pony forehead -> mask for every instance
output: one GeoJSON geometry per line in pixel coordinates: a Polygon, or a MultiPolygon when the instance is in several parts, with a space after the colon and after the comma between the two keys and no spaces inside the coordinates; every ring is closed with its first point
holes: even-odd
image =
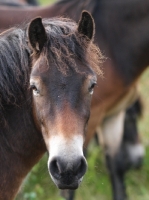
{"type": "MultiPolygon", "coordinates": [[[[98,72],[100,71],[99,66],[99,62],[98,62],[102,57],[100,53],[99,54],[99,49],[94,45],[92,41],[89,42],[87,39],[80,34],[79,33],[77,29],[77,24],[73,20],[65,18],[52,18],[50,19],[43,19],[42,21],[46,31],[47,35],[47,41],[42,51],[39,56],[39,60],[40,58],[41,57],[46,58],[46,62],[48,66],[51,66],[51,64],[57,67],[59,71],[60,71],[65,75],[71,71],[71,70],[75,70],[76,72],[87,73],[88,70],[86,69],[91,69],[95,72],[99,74],[98,72]]],[[[34,60],[35,60],[37,61],[37,57],[35,55],[35,59],[33,54],[33,60],[34,64],[35,64],[34,60]]]]}
{"type": "MultiPolygon", "coordinates": [[[[65,58],[62,52],[60,54],[61,56],[58,61],[58,59],[52,59],[50,53],[52,52],[47,52],[47,57],[44,53],[44,56],[40,56],[37,60],[36,59],[32,66],[31,76],[35,78],[36,79],[40,77],[42,77],[44,80],[47,76],[47,74],[51,74],[60,72],[59,77],[63,77],[63,80],[76,75],[79,74],[80,77],[84,77],[86,79],[94,79],[96,82],[97,78],[97,75],[95,71],[92,68],[86,59],[87,58],[82,58],[82,62],[78,61],[75,57],[75,60],[72,56],[72,58],[69,57],[67,62],[66,63],[65,58]]],[[[55,56],[57,56],[57,54],[56,50],[54,50],[55,56]]]]}

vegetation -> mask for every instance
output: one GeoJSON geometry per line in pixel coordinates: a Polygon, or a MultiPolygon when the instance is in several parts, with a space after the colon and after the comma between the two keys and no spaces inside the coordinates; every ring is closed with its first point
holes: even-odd
{"type": "MultiPolygon", "coordinates": [[[[149,132],[148,130],[149,118],[149,71],[148,69],[143,75],[140,82],[139,87],[140,92],[144,105],[144,114],[142,118],[139,123],[139,130],[141,134],[143,144],[144,144],[146,149],[146,153],[143,166],[141,170],[137,171],[130,171],[126,176],[126,181],[127,189],[129,196],[131,200],[141,200],[139,199],[148,200],[149,198],[149,191],[148,193],[149,187],[149,132]]],[[[95,200],[99,199],[104,200],[110,200],[112,195],[111,194],[111,188],[109,180],[107,171],[105,167],[103,155],[102,150],[98,147],[92,143],[89,148],[88,163],[88,170],[80,187],[76,193],[76,200],[95,200]]],[[[47,164],[47,154],[41,160],[32,170],[32,171],[25,180],[17,199],[18,200],[62,200],[59,194],[59,191],[51,180],[51,179],[48,173],[47,164]]],[[[49,3],[55,1],[45,0],[40,0],[41,3],[45,5],[49,3]]]]}

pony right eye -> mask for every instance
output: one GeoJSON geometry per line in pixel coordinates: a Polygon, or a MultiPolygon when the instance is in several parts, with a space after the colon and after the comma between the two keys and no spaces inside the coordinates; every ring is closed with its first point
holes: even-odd
{"type": "Polygon", "coordinates": [[[35,85],[31,85],[30,88],[33,90],[37,90],[37,87],[35,85]]]}
{"type": "Polygon", "coordinates": [[[40,93],[36,86],[35,85],[31,85],[30,88],[32,89],[33,93],[35,96],[39,96],[40,94],[40,93]]]}

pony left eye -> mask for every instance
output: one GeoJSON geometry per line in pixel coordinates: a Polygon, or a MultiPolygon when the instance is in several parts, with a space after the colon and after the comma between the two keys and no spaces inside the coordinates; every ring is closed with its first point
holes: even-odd
{"type": "Polygon", "coordinates": [[[94,89],[94,88],[96,84],[97,83],[92,83],[89,89],[89,92],[92,96],[94,89]]]}

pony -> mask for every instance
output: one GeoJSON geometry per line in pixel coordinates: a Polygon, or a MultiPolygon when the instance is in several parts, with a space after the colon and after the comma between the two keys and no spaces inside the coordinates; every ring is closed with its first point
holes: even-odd
{"type": "Polygon", "coordinates": [[[25,24],[17,28],[12,28],[0,34],[0,105],[0,196],[0,200],[13,200],[15,197],[24,178],[31,169],[39,160],[46,151],[49,153],[48,168],[51,178],[58,188],[63,189],[77,189],[80,184],[87,169],[87,163],[83,153],[83,143],[90,112],[90,108],[91,100],[97,79],[97,74],[101,73],[99,66],[102,56],[99,50],[93,42],[94,32],[94,22],[92,17],[86,10],[82,14],[78,24],[71,20],[66,18],[54,18],[42,20],[40,17],[33,19],[29,24],[25,24]]]}
{"type": "MultiPolygon", "coordinates": [[[[62,16],[68,16],[77,21],[82,9],[86,9],[93,15],[96,26],[95,41],[96,43],[107,58],[105,61],[103,66],[104,78],[98,78],[97,85],[100,86],[95,88],[93,99],[91,106],[91,116],[88,125],[88,129],[84,147],[86,148],[93,137],[97,129],[103,137],[105,146],[105,155],[108,165],[112,167],[109,168],[110,176],[113,185],[116,189],[113,195],[113,200],[122,200],[126,199],[126,192],[120,177],[112,177],[117,168],[117,164],[115,161],[116,154],[120,149],[123,137],[123,130],[125,115],[125,110],[138,98],[137,83],[141,75],[145,70],[149,63],[149,58],[148,54],[149,50],[149,29],[147,25],[149,16],[147,11],[149,7],[149,0],[143,0],[139,5],[139,0],[120,2],[114,0],[111,2],[103,0],[100,1],[96,0],[70,0],[72,1],[62,0],[50,6],[33,8],[16,8],[0,7],[0,29],[4,30],[11,26],[27,21],[36,16],[48,17],[52,17],[57,15],[62,16]]],[[[140,159],[140,153],[137,158],[140,159]]]]}

